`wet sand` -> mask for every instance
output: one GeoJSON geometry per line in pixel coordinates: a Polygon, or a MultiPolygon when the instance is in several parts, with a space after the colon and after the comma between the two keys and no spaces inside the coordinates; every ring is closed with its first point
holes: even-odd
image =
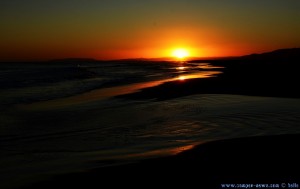
{"type": "Polygon", "coordinates": [[[200,188],[204,186],[207,188],[221,188],[221,184],[228,183],[249,183],[253,184],[264,183],[276,184],[277,183],[299,183],[299,161],[300,157],[296,146],[300,141],[300,134],[293,134],[291,135],[284,135],[242,138],[215,141],[202,144],[190,150],[185,151],[174,156],[162,158],[144,160],[130,164],[98,168],[90,171],[58,176],[51,180],[26,187],[27,188],[71,188],[75,187],[83,188],[122,187],[132,187],[136,188],[165,186],[172,187],[181,187],[188,188],[195,187],[200,188]]]}

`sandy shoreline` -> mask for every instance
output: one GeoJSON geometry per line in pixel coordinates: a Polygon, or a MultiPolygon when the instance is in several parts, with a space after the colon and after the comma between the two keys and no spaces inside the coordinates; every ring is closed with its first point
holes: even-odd
{"type": "Polygon", "coordinates": [[[135,163],[123,165],[100,168],[84,172],[58,176],[50,180],[32,185],[24,188],[32,189],[36,188],[77,187],[87,188],[102,187],[107,184],[111,187],[118,186],[141,187],[142,182],[144,186],[157,187],[158,185],[165,184],[171,186],[182,186],[186,187],[197,186],[207,186],[210,188],[220,188],[220,184],[227,183],[268,183],[299,182],[299,162],[300,156],[296,151],[296,146],[300,141],[300,134],[293,134],[291,135],[284,135],[242,138],[214,141],[203,144],[174,156],[168,157],[145,160],[135,163]]]}
{"type": "MultiPolygon", "coordinates": [[[[297,66],[285,67],[281,64],[271,68],[268,64],[251,66],[236,64],[226,64],[224,74],[211,78],[178,80],[150,86],[138,91],[134,90],[127,94],[128,90],[120,96],[102,101],[97,96],[83,94],[78,96],[43,102],[33,109],[22,109],[17,107],[3,116],[8,129],[4,139],[7,149],[14,149],[19,153],[27,152],[29,164],[23,162],[24,156],[16,155],[14,161],[7,155],[7,161],[12,162],[13,168],[6,175],[15,177],[33,184],[29,186],[21,183],[15,184],[24,188],[70,188],[74,187],[87,188],[101,188],[108,185],[112,188],[122,185],[142,188],[147,187],[156,188],[162,184],[172,186],[187,188],[194,186],[209,186],[207,188],[220,188],[221,183],[273,183],[298,182],[299,174],[292,172],[299,169],[299,156],[295,151],[300,139],[299,134],[291,134],[286,133],[299,133],[299,94],[298,89],[292,82],[298,80],[297,66]],[[92,161],[94,157],[101,158],[98,153],[91,157],[76,154],[83,159],[71,165],[74,167],[92,164],[90,169],[78,169],[82,172],[70,171],[63,175],[58,172],[63,170],[63,166],[58,168],[50,164],[44,167],[38,165],[40,161],[40,155],[47,157],[58,155],[57,161],[61,160],[64,164],[77,157],[71,150],[78,151],[96,152],[117,147],[124,150],[138,144],[138,149],[151,150],[153,146],[149,146],[154,140],[156,147],[172,141],[188,140],[201,142],[202,137],[214,142],[204,143],[180,154],[163,158],[150,159],[146,156],[139,162],[127,164],[121,164],[97,168],[101,166],[101,162],[92,161]],[[15,138],[9,133],[11,127],[26,127],[26,133],[18,130],[11,133],[17,134],[15,138]],[[44,169],[48,171],[43,176],[47,177],[47,181],[38,180],[40,172],[34,169],[44,169]],[[59,156],[58,150],[70,156],[69,160],[59,156]],[[32,180],[26,180],[27,174],[32,176],[32,180]],[[237,137],[241,138],[235,139],[217,140],[237,137]],[[19,170],[25,171],[18,175],[19,170]],[[63,107],[55,105],[54,101],[63,107]],[[50,170],[55,170],[52,175],[50,170]],[[262,135],[258,137],[248,137],[262,135]]],[[[7,180],[8,188],[14,186],[12,181],[7,180]]]]}

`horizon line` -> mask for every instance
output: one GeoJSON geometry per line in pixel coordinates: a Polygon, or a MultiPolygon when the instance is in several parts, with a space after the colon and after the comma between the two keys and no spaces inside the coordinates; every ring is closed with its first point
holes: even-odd
{"type": "MultiPolygon", "coordinates": [[[[31,62],[31,63],[38,62],[50,62],[71,60],[75,60],[79,61],[80,60],[99,61],[118,61],[139,60],[143,60],[156,61],[154,60],[161,61],[178,61],[179,59],[175,57],[169,56],[167,57],[157,57],[147,58],[143,57],[127,58],[105,59],[100,59],[89,57],[71,57],[47,59],[19,59],[12,60],[14,59],[8,60],[0,60],[0,63],[17,63],[24,62],[22,63],[31,62]]],[[[199,57],[194,56],[192,57],[187,57],[183,59],[182,60],[182,61],[203,60],[212,60],[226,58],[236,58],[246,56],[254,55],[258,55],[267,53],[271,53],[276,51],[283,50],[300,49],[300,47],[292,47],[288,48],[281,48],[260,53],[255,53],[257,52],[242,55],[230,56],[209,56],[203,57],[205,56],[199,57]]]]}
{"type": "MultiPolygon", "coordinates": [[[[77,61],[81,60],[94,61],[117,61],[136,60],[143,60],[156,61],[154,60],[161,61],[177,61],[180,59],[173,57],[169,56],[171,57],[161,57],[145,58],[141,57],[135,58],[129,58],[109,59],[100,59],[88,57],[68,57],[64,58],[44,59],[27,59],[21,60],[23,59],[17,60],[0,60],[0,63],[4,63],[15,62],[15,63],[22,62],[53,62],[58,61],[56,62],[63,61],[70,61],[72,60],[77,61]]],[[[188,57],[181,60],[187,61],[194,60],[214,59],[227,58],[241,57],[239,56],[210,56],[206,57],[188,57]]]]}

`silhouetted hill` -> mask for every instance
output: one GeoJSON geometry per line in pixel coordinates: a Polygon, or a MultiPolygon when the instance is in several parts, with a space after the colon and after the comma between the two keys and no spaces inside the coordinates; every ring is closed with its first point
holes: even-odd
{"type": "Polygon", "coordinates": [[[54,63],[59,62],[74,63],[90,62],[97,62],[101,60],[97,60],[92,58],[64,58],[62,59],[58,59],[50,60],[50,62],[56,62],[54,63]]]}
{"type": "Polygon", "coordinates": [[[292,48],[288,49],[279,49],[274,51],[258,54],[253,54],[240,57],[240,58],[250,60],[287,60],[299,60],[300,58],[300,48],[292,48]]]}

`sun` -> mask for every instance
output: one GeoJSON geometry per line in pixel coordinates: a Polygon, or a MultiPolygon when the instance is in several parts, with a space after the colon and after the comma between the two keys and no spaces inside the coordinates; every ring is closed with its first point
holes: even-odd
{"type": "Polygon", "coordinates": [[[175,49],[172,53],[173,56],[179,59],[182,59],[187,57],[188,55],[189,57],[189,53],[188,50],[181,48],[179,49],[175,49]]]}

